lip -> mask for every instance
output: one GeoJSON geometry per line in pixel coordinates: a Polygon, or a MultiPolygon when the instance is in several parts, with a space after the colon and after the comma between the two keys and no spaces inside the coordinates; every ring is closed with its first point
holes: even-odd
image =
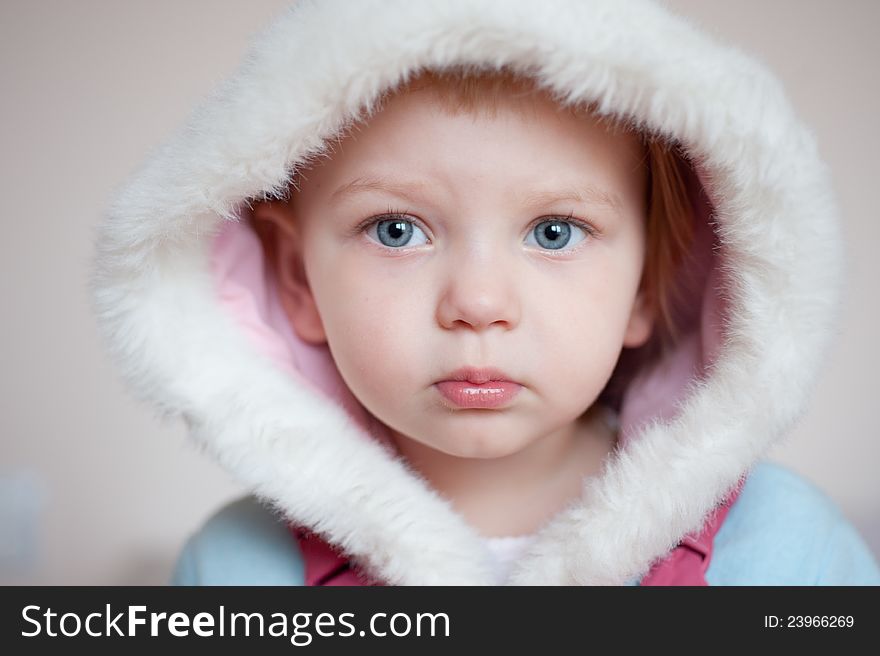
{"type": "Polygon", "coordinates": [[[516,396],[522,387],[520,383],[510,380],[508,375],[502,371],[494,368],[463,367],[449,374],[445,380],[438,381],[435,385],[440,393],[449,401],[456,406],[462,408],[482,408],[489,409],[499,407],[507,403],[516,396]]]}
{"type": "Polygon", "coordinates": [[[476,367],[466,366],[456,370],[446,376],[442,381],[456,381],[469,382],[478,385],[492,381],[498,381],[515,382],[506,373],[499,369],[492,367],[476,367]]]}

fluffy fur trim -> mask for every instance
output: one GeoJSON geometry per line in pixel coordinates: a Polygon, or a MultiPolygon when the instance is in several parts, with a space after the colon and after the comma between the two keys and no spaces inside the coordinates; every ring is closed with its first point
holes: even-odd
{"type": "Polygon", "coordinates": [[[322,152],[326,140],[389,88],[419,68],[469,63],[527,69],[563,99],[598,101],[600,112],[629,117],[642,128],[678,138],[708,174],[717,230],[723,243],[731,311],[726,340],[710,375],[694,384],[674,421],[653,423],[585,489],[582,501],[552,520],[514,574],[514,584],[620,584],[640,574],[688,533],[751,465],[786,432],[803,411],[833,331],[841,280],[842,247],[830,183],[813,137],[796,118],[778,82],[761,65],[736,50],[714,42],[655,3],[611,0],[447,0],[426,3],[407,0],[299,1],[258,38],[239,71],[213,93],[119,191],[98,231],[92,288],[95,309],[108,348],[134,392],[168,417],[184,417],[197,440],[229,471],[291,519],[310,526],[357,559],[368,572],[390,584],[488,584],[490,572],[477,536],[441,497],[379,445],[363,438],[341,408],[277,370],[253,349],[220,308],[211,285],[207,250],[210,239],[241,201],[283,189],[293,164],[322,152]]]}

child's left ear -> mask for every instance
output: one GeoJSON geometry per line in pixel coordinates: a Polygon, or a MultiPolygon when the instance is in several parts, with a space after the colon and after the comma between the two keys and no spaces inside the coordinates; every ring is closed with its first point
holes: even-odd
{"type": "Polygon", "coordinates": [[[649,300],[647,291],[643,287],[638,293],[635,299],[625,333],[624,338],[623,346],[631,348],[642,346],[648,340],[652,333],[654,321],[654,314],[649,300]]]}

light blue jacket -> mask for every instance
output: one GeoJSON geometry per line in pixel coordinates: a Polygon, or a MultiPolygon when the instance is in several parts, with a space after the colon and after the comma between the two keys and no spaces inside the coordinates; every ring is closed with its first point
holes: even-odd
{"type": "MultiPolygon", "coordinates": [[[[863,539],[830,498],[808,481],[781,465],[762,460],[756,465],[715,538],[713,555],[706,576],[709,585],[880,585],[880,567],[863,539]]],[[[303,585],[304,569],[296,542],[283,523],[252,497],[245,497],[220,509],[186,543],[178,559],[171,582],[176,585],[303,585]]]]}

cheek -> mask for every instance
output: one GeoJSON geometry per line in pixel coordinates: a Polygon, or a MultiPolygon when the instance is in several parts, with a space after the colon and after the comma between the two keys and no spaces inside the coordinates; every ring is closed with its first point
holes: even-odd
{"type": "Polygon", "coordinates": [[[313,289],[327,336],[328,345],[343,378],[362,403],[375,412],[375,405],[386,405],[394,389],[412,389],[421,382],[430,364],[425,358],[430,346],[424,341],[428,330],[424,323],[426,308],[419,305],[427,302],[423,295],[413,294],[401,279],[390,278],[387,273],[359,262],[353,258],[334,266],[313,289]]]}
{"type": "Polygon", "coordinates": [[[532,290],[533,318],[535,329],[534,340],[539,347],[535,354],[537,363],[543,362],[543,376],[562,399],[575,404],[587,394],[598,394],[607,382],[619,358],[635,292],[634,274],[624,267],[614,266],[613,261],[601,263],[594,261],[597,266],[573,267],[570,274],[561,278],[556,274],[532,290]]]}

